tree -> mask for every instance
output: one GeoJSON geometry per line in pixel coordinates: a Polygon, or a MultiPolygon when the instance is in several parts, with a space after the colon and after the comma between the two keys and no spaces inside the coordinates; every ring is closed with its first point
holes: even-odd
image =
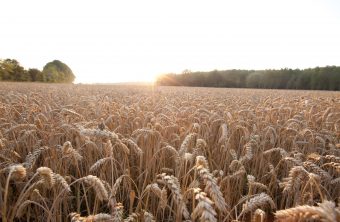
{"type": "Polygon", "coordinates": [[[249,88],[263,88],[264,80],[265,80],[264,73],[261,71],[254,71],[247,76],[246,81],[246,86],[249,88]]]}
{"type": "Polygon", "coordinates": [[[65,64],[58,60],[54,60],[54,61],[48,63],[44,66],[43,71],[42,71],[45,77],[47,82],[54,82],[71,83],[74,81],[75,77],[71,69],[65,64]]]}
{"type": "Polygon", "coordinates": [[[268,69],[270,70],[221,70],[223,71],[216,70],[208,72],[190,72],[186,70],[181,74],[175,75],[175,74],[160,76],[157,81],[158,84],[163,85],[197,86],[216,87],[237,87],[260,88],[287,89],[307,89],[330,90],[340,90],[340,67],[334,66],[329,66],[325,67],[318,67],[311,69],[311,68],[302,70],[298,69],[291,69],[287,68],[278,70],[268,69]]]}
{"type": "Polygon", "coordinates": [[[32,68],[28,70],[28,74],[31,80],[31,81],[36,82],[34,81],[39,81],[43,82],[44,79],[41,77],[43,76],[41,71],[37,69],[33,68],[32,68]]]}
{"type": "Polygon", "coordinates": [[[1,80],[10,81],[29,81],[29,77],[25,69],[21,66],[17,60],[13,59],[6,59],[4,60],[0,60],[0,74],[1,80]]]}

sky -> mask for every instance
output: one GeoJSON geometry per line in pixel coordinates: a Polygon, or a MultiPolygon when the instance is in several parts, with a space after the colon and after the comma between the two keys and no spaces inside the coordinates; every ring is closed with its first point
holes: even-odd
{"type": "Polygon", "coordinates": [[[180,73],[186,69],[193,71],[208,71],[216,69],[259,69],[304,68],[331,65],[340,65],[340,1],[336,0],[209,0],[173,0],[169,1],[153,0],[130,0],[118,1],[102,0],[92,1],[60,0],[56,1],[46,0],[0,0],[0,59],[11,58],[16,59],[26,68],[35,68],[42,69],[47,62],[57,59],[67,64],[73,71],[76,76],[76,82],[87,83],[97,83],[153,81],[156,75],[173,72],[180,73]]]}

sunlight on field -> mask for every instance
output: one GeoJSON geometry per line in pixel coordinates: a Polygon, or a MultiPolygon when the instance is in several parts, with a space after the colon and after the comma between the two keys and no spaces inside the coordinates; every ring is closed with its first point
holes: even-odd
{"type": "Polygon", "coordinates": [[[297,221],[303,219],[318,219],[329,222],[340,219],[339,199],[340,135],[340,92],[314,91],[235,89],[134,86],[15,83],[0,83],[0,173],[1,221],[51,221],[55,222],[68,221],[80,222],[91,221],[249,221],[297,221]]]}

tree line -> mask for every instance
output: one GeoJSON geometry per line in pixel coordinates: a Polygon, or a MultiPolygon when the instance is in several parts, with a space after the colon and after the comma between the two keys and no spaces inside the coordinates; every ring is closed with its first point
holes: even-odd
{"type": "Polygon", "coordinates": [[[208,72],[191,72],[186,70],[181,74],[165,74],[158,77],[156,82],[158,85],[177,86],[215,87],[242,88],[292,89],[330,90],[340,90],[340,67],[334,66],[328,66],[324,67],[320,67],[305,69],[285,69],[275,70],[271,69],[267,70],[221,70],[223,71],[216,70],[208,72]]]}
{"type": "Polygon", "coordinates": [[[75,80],[75,76],[70,68],[65,64],[58,60],[53,61],[48,63],[44,66],[42,71],[35,68],[31,68],[27,70],[23,67],[20,64],[17,60],[13,59],[3,59],[5,60],[0,59],[0,81],[8,81],[31,82],[37,82],[60,83],[71,83],[75,80]]]}

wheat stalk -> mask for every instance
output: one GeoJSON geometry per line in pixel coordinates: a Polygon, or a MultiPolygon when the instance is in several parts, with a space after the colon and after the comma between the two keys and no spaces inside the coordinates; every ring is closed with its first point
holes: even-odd
{"type": "Polygon", "coordinates": [[[160,182],[164,183],[168,188],[171,192],[173,196],[173,198],[179,208],[179,210],[185,219],[188,219],[189,217],[189,213],[183,199],[182,195],[180,191],[180,186],[177,178],[171,175],[172,176],[169,176],[164,173],[163,174],[159,174],[157,177],[159,178],[160,182]]]}
{"type": "Polygon", "coordinates": [[[203,181],[204,181],[205,187],[204,191],[208,194],[210,195],[216,206],[220,211],[225,212],[227,211],[227,205],[224,199],[222,192],[221,193],[220,188],[217,184],[217,181],[209,171],[208,164],[204,156],[197,156],[196,159],[196,163],[195,167],[198,172],[198,174],[203,181]]]}
{"type": "Polygon", "coordinates": [[[264,193],[259,193],[261,194],[256,195],[248,201],[246,202],[242,211],[238,217],[239,218],[241,217],[245,214],[249,212],[252,212],[259,208],[259,207],[263,207],[269,205],[271,209],[276,209],[276,206],[274,202],[270,196],[264,193]]]}
{"type": "Polygon", "coordinates": [[[194,189],[195,197],[196,200],[198,200],[198,204],[197,205],[193,211],[192,215],[192,219],[195,220],[199,217],[199,221],[204,222],[217,222],[216,216],[217,214],[213,207],[213,202],[208,198],[206,193],[202,192],[201,191],[199,188],[195,188],[197,189],[194,189]]]}
{"type": "Polygon", "coordinates": [[[284,210],[276,211],[275,215],[278,221],[299,221],[312,219],[321,221],[325,222],[329,222],[338,221],[340,218],[340,211],[335,209],[335,203],[330,201],[326,201],[318,205],[317,207],[313,206],[303,205],[305,206],[297,206],[297,207],[284,210]]]}
{"type": "Polygon", "coordinates": [[[86,183],[93,187],[99,200],[107,200],[108,198],[108,193],[102,181],[97,177],[92,175],[88,175],[82,179],[86,183]]]}

